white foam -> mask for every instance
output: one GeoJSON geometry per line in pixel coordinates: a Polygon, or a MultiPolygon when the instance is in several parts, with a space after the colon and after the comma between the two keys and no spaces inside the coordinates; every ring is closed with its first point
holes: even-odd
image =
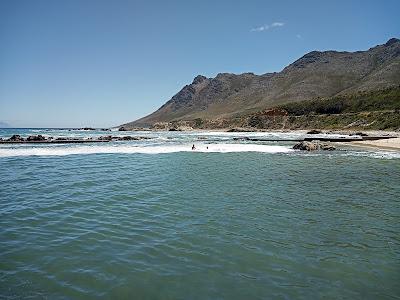
{"type": "Polygon", "coordinates": [[[105,145],[83,146],[85,145],[40,147],[24,148],[0,148],[0,157],[29,156],[54,156],[77,155],[114,153],[129,154],[137,153],[150,154],[172,153],[181,152],[204,153],[219,153],[242,152],[253,152],[276,153],[285,153],[295,151],[288,147],[280,146],[245,144],[205,144],[197,145],[195,150],[191,150],[192,144],[187,144],[185,145],[174,145],[152,146],[115,145],[105,145]]]}

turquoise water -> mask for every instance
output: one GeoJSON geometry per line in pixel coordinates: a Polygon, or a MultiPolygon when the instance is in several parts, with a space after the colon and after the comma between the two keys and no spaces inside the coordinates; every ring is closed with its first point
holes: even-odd
{"type": "MultiPolygon", "coordinates": [[[[253,134],[150,132],[135,133],[113,132],[113,135],[150,135],[152,140],[90,145],[0,145],[0,298],[19,299],[90,299],[95,298],[118,299],[391,299],[400,298],[400,199],[400,154],[395,152],[359,149],[342,146],[340,151],[307,153],[289,150],[293,143],[236,143],[231,138],[239,135],[292,136],[301,134],[253,134]],[[199,151],[189,150],[194,142],[199,151]]],[[[21,135],[44,133],[61,136],[90,136],[108,134],[103,132],[20,130],[21,135]]],[[[16,130],[2,130],[0,136],[9,136],[16,130]]]]}

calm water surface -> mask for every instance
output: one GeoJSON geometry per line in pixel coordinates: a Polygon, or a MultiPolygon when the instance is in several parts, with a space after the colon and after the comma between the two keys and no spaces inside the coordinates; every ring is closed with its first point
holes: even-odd
{"type": "MultiPolygon", "coordinates": [[[[113,135],[146,135],[154,138],[144,141],[95,145],[21,145],[0,147],[0,299],[89,299],[96,298],[119,299],[394,299],[400,298],[400,198],[400,153],[346,148],[335,152],[305,153],[290,150],[292,143],[239,143],[232,141],[232,136],[248,134],[204,133],[112,133],[113,135]],[[188,150],[194,142],[199,151],[188,150]]],[[[63,136],[90,136],[105,134],[100,132],[81,132],[20,130],[22,135],[42,133],[63,136]]],[[[11,130],[2,130],[0,136],[10,136],[11,130]]]]}

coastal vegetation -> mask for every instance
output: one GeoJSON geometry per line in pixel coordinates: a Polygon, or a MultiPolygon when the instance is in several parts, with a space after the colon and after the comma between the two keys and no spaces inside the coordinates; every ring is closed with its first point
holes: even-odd
{"type": "Polygon", "coordinates": [[[355,94],[337,96],[323,99],[319,98],[297,102],[294,102],[278,106],[278,107],[287,111],[289,115],[299,116],[306,115],[325,115],[351,113],[369,112],[384,111],[400,111],[400,86],[398,86],[376,91],[365,91],[354,93],[355,94]]]}
{"type": "Polygon", "coordinates": [[[284,130],[311,129],[313,128],[339,130],[345,129],[354,130],[400,130],[400,86],[373,91],[366,91],[325,98],[318,98],[314,99],[288,103],[248,114],[241,115],[229,118],[207,119],[198,118],[191,120],[183,120],[168,122],[158,122],[151,127],[156,130],[178,130],[199,129],[218,129],[241,128],[246,131],[259,130],[284,130]]]}
{"type": "Polygon", "coordinates": [[[400,128],[400,86],[375,91],[359,92],[354,94],[337,96],[323,99],[318,98],[316,99],[290,103],[278,106],[278,108],[285,110],[288,114],[286,125],[296,128],[316,128],[327,129],[358,128],[380,130],[396,130],[400,128]]]}

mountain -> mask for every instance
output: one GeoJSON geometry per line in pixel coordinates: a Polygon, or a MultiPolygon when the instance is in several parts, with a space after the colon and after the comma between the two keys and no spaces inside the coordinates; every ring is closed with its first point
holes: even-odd
{"type": "Polygon", "coordinates": [[[214,78],[210,78],[200,75],[194,78],[192,83],[184,87],[175,95],[155,112],[138,120],[122,125],[126,128],[141,127],[147,127],[159,122],[168,122],[181,120],[208,119],[227,119],[250,114],[268,108],[288,103],[306,100],[352,94],[357,92],[378,90],[400,85],[400,39],[393,38],[384,44],[373,47],[366,51],[349,52],[327,51],[312,51],[286,67],[281,72],[258,75],[251,73],[238,74],[220,73],[214,78]]]}

